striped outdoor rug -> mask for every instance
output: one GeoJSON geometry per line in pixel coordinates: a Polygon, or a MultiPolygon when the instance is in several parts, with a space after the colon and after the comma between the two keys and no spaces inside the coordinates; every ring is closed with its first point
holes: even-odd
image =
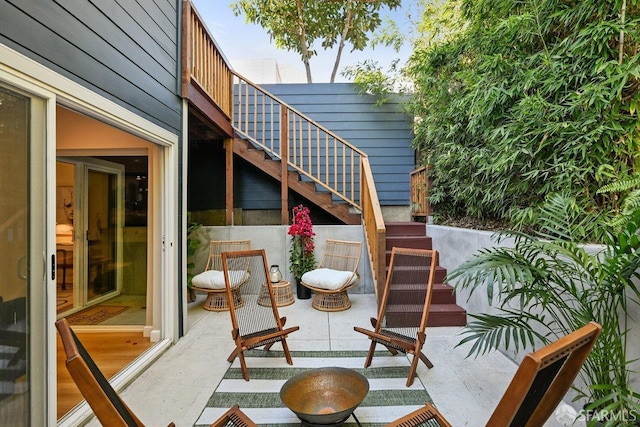
{"type": "MultiPolygon", "coordinates": [[[[394,357],[387,351],[376,352],[371,367],[363,369],[366,352],[343,351],[327,352],[292,352],[293,366],[287,364],[281,351],[254,350],[245,353],[251,381],[247,382],[243,379],[239,363],[237,358],[224,376],[194,426],[199,427],[208,426],[236,402],[240,407],[253,421],[262,426],[300,426],[301,422],[280,400],[279,391],[286,380],[295,375],[310,369],[322,367],[341,367],[353,369],[361,373],[368,379],[370,388],[367,397],[355,411],[356,416],[363,427],[380,427],[422,406],[431,399],[420,379],[416,377],[411,388],[406,387],[407,374],[410,363],[408,358],[400,354],[394,357]]],[[[358,425],[351,416],[344,425],[349,426],[358,425]]]]}

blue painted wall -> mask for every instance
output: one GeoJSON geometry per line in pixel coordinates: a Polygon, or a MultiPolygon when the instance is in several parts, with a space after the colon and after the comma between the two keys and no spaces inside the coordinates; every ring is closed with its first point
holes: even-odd
{"type": "Polygon", "coordinates": [[[349,83],[319,83],[315,84],[284,84],[262,85],[265,90],[367,153],[372,167],[379,199],[382,206],[410,205],[409,173],[415,168],[414,151],[410,146],[413,138],[411,117],[401,111],[399,100],[377,107],[373,107],[376,101],[375,96],[359,94],[356,85],[349,83]]]}
{"type": "Polygon", "coordinates": [[[182,104],[179,95],[179,40],[180,0],[1,0],[0,5],[0,42],[32,59],[170,131],[178,134],[181,127],[182,104]]]}

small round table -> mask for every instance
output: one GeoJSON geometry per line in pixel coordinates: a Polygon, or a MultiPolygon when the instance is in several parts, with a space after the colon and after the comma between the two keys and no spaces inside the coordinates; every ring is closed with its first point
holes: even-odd
{"type": "MultiPolygon", "coordinates": [[[[274,292],[276,304],[278,307],[291,305],[295,301],[292,290],[291,285],[289,281],[281,281],[279,282],[272,283],[272,287],[274,292]]],[[[258,304],[262,306],[271,306],[269,295],[268,287],[266,283],[264,283],[261,288],[260,294],[258,300],[258,304]]]]}

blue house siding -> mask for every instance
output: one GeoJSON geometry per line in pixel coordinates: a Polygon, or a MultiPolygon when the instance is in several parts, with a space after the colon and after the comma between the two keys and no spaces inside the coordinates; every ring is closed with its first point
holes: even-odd
{"type": "Polygon", "coordinates": [[[284,84],[262,85],[264,89],[365,152],[368,156],[371,164],[379,199],[382,206],[401,206],[410,204],[409,173],[415,168],[414,151],[410,146],[413,139],[412,124],[409,116],[401,112],[401,107],[398,102],[389,103],[378,107],[372,107],[376,100],[373,96],[358,94],[356,85],[348,83],[332,84],[284,84]]]}
{"type": "Polygon", "coordinates": [[[34,60],[168,130],[177,134],[181,128],[182,105],[178,92],[179,79],[178,62],[180,55],[178,42],[179,24],[179,0],[103,0],[92,2],[85,0],[2,0],[0,4],[0,42],[34,60]]]}

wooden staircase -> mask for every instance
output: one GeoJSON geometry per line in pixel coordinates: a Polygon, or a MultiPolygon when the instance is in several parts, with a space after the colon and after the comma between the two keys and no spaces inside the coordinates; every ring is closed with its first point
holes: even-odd
{"type": "MultiPolygon", "coordinates": [[[[466,311],[456,304],[456,298],[452,287],[444,282],[447,272],[445,268],[438,266],[436,270],[436,274],[427,326],[431,327],[438,326],[466,326],[466,311]]],[[[386,263],[387,269],[390,261],[391,250],[394,246],[399,247],[425,249],[432,249],[431,238],[426,236],[426,224],[418,222],[406,222],[402,223],[386,223],[386,263]]],[[[394,291],[403,293],[403,297],[395,297],[391,292],[387,304],[388,312],[393,310],[394,300],[403,301],[411,300],[424,301],[425,290],[423,285],[407,284],[403,289],[394,291]]],[[[418,323],[420,322],[422,303],[416,303],[415,308],[418,323]]],[[[401,309],[406,312],[413,310],[405,304],[401,309]]]]}
{"type": "MultiPolygon", "coordinates": [[[[289,188],[347,225],[357,225],[361,224],[361,215],[351,212],[349,205],[345,203],[336,203],[333,199],[331,193],[324,191],[318,191],[316,184],[311,181],[303,181],[299,173],[295,170],[289,169],[288,184],[289,188]]],[[[281,163],[280,159],[271,157],[265,150],[256,146],[246,139],[239,136],[234,137],[233,150],[234,153],[276,180],[281,182],[281,163]]]]}

